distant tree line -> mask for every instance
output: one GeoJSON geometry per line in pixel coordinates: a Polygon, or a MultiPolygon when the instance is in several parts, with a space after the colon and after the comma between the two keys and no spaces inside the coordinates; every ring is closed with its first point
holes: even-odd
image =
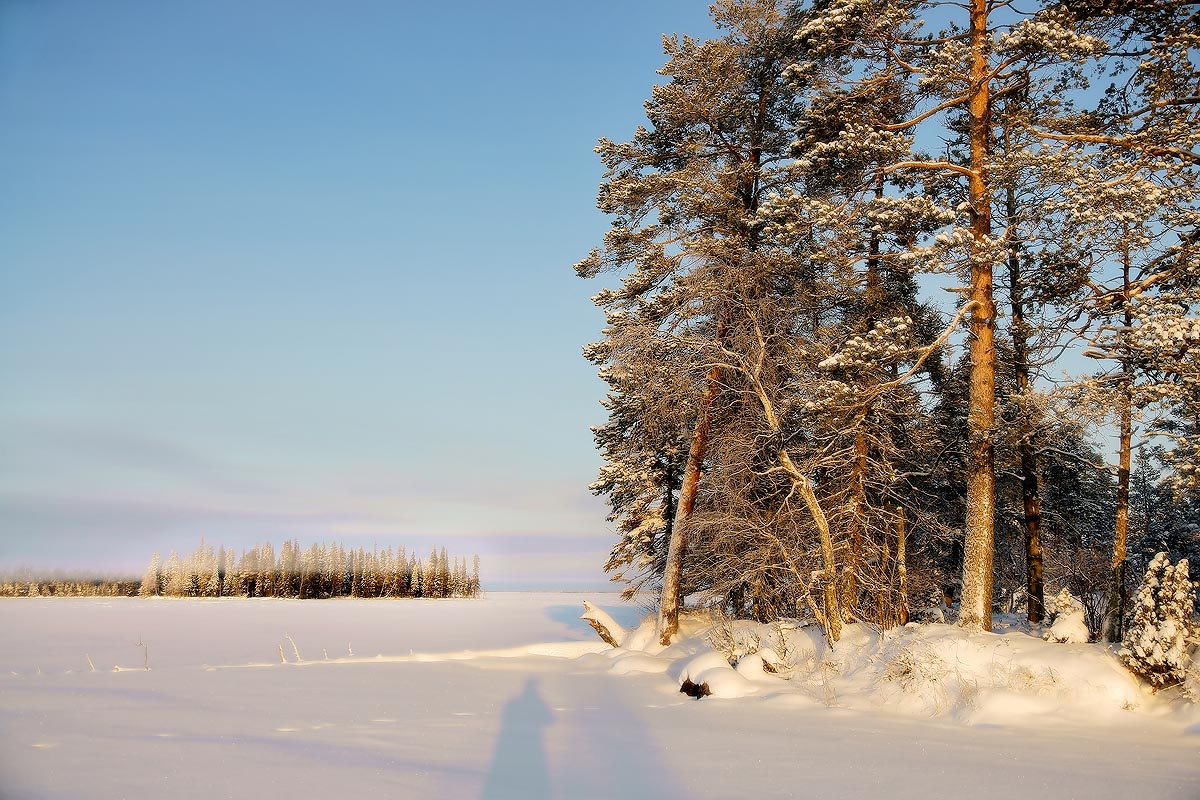
{"type": "Polygon", "coordinates": [[[47,596],[98,596],[102,597],[137,596],[141,582],[133,577],[75,573],[70,573],[60,570],[47,573],[38,573],[27,566],[5,574],[0,575],[0,597],[47,596]]]}
{"type": "Polygon", "coordinates": [[[155,553],[141,581],[97,578],[87,579],[59,575],[38,579],[26,569],[0,581],[0,596],[89,596],[270,597],[308,599],[339,597],[476,597],[480,594],[479,557],[473,556],[469,570],[466,558],[450,557],[445,548],[434,548],[426,558],[401,549],[348,549],[339,544],[314,544],[303,550],[296,540],[285,541],[277,554],[270,542],[240,552],[222,547],[215,549],[202,541],[193,553],[183,558],[172,550],[165,562],[155,553]]]}

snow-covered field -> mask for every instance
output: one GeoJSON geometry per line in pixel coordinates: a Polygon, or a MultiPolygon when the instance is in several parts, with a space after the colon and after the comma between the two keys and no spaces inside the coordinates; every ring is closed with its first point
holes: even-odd
{"type": "MultiPolygon", "coordinates": [[[[603,645],[580,616],[581,594],[491,594],[482,600],[335,601],[115,599],[15,599],[0,601],[0,798],[169,798],[328,797],[564,798],[907,797],[1200,798],[1200,715],[1143,693],[1087,645],[1049,645],[1024,635],[961,637],[942,626],[923,626],[890,638],[851,629],[835,654],[805,652],[803,631],[791,634],[791,680],[763,674],[750,656],[739,674],[713,662],[712,683],[733,697],[692,700],[678,693],[678,674],[703,669],[703,640],[695,637],[663,653],[652,647],[617,651],[603,645]]],[[[630,629],[641,613],[610,598],[591,598],[630,629]]]]}

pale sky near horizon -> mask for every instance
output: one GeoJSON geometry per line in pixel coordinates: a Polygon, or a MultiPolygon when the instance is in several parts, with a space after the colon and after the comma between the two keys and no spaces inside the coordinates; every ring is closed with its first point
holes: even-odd
{"type": "Polygon", "coordinates": [[[597,243],[608,221],[593,206],[602,168],[592,150],[598,136],[625,140],[645,117],[641,106],[659,75],[662,33],[710,34],[706,3],[691,1],[573,3],[527,0],[505,4],[251,0],[199,2],[0,0],[0,570],[21,566],[141,571],[153,552],[190,551],[200,539],[237,548],[286,538],[480,554],[489,588],[607,586],[601,567],[613,539],[603,502],[586,491],[599,465],[588,427],[603,421],[603,385],[579,353],[604,321],[588,300],[600,284],[579,281],[570,267],[597,243]]]}

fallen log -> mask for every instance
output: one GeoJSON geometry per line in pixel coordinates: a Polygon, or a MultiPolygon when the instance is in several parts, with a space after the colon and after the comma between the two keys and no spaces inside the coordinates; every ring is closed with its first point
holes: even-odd
{"type": "Polygon", "coordinates": [[[589,601],[584,601],[584,613],[580,618],[588,621],[591,626],[603,641],[613,647],[620,647],[620,643],[628,633],[619,625],[603,610],[595,607],[589,601]]]}

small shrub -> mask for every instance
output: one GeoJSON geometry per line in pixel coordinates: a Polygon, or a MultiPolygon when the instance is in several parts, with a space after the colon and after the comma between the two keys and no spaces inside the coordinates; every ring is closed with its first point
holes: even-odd
{"type": "Polygon", "coordinates": [[[751,627],[741,624],[736,619],[725,614],[718,608],[713,610],[713,624],[706,638],[711,647],[716,651],[724,654],[731,666],[735,666],[744,657],[758,652],[763,646],[761,638],[751,627]]]}
{"type": "Polygon", "coordinates": [[[1062,643],[1087,643],[1090,637],[1089,629],[1085,621],[1085,608],[1083,603],[1065,588],[1046,605],[1051,624],[1042,637],[1047,641],[1062,643]]]}
{"type": "Polygon", "coordinates": [[[902,648],[888,664],[880,678],[885,681],[896,681],[905,691],[916,692],[924,687],[940,684],[948,673],[945,662],[937,654],[927,647],[918,647],[911,645],[902,648]]]}
{"type": "Polygon", "coordinates": [[[1186,670],[1181,686],[1183,695],[1193,703],[1200,703],[1200,659],[1198,651],[1199,645],[1193,645],[1191,649],[1190,665],[1186,670]]]}
{"type": "Polygon", "coordinates": [[[1119,656],[1130,670],[1146,680],[1157,689],[1183,682],[1187,676],[1190,658],[1188,640],[1195,601],[1195,589],[1188,576],[1188,563],[1185,558],[1172,567],[1165,553],[1158,553],[1151,562],[1135,597],[1132,620],[1128,626],[1119,656]]]}
{"type": "Polygon", "coordinates": [[[945,596],[941,590],[934,590],[930,596],[930,606],[916,611],[912,616],[912,621],[927,624],[943,624],[949,622],[948,618],[951,610],[946,601],[945,596]]]}

